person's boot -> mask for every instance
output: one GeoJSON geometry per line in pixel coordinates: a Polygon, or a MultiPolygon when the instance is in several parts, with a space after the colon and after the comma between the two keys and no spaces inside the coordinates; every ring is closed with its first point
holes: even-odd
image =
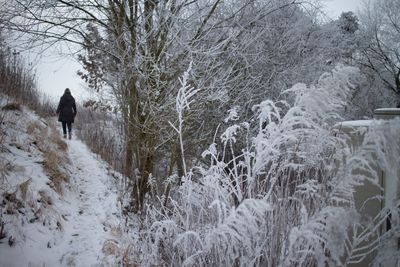
{"type": "Polygon", "coordinates": [[[67,138],[67,134],[65,134],[62,136],[66,139],[67,138]]]}
{"type": "Polygon", "coordinates": [[[72,137],[72,133],[70,131],[68,134],[68,138],[71,139],[72,137]]]}

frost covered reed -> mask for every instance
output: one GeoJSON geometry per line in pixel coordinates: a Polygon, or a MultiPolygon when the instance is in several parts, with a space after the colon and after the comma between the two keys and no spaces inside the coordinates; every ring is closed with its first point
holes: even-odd
{"type": "MultiPolygon", "coordinates": [[[[214,142],[202,156],[210,159],[210,166],[188,170],[178,190],[169,195],[170,205],[161,213],[159,207],[149,207],[135,245],[138,262],[142,266],[343,266],[360,261],[386,244],[390,237],[399,234],[398,226],[394,224],[389,231],[382,234],[380,229],[387,218],[388,210],[384,210],[375,218],[363,219],[355,204],[354,194],[356,187],[368,182],[379,185],[378,169],[393,169],[400,164],[400,143],[391,141],[391,136],[398,136],[400,129],[399,123],[390,124],[382,122],[371,125],[360,146],[352,148],[346,135],[335,135],[332,131],[332,126],[341,120],[347,97],[357,81],[352,80],[358,70],[352,67],[337,66],[332,72],[322,75],[315,87],[299,83],[283,93],[290,101],[274,102],[267,100],[252,108],[258,121],[231,124],[220,137],[220,147],[214,142]],[[239,133],[244,133],[246,140],[240,144],[236,140],[239,133]]],[[[237,110],[231,110],[231,119],[225,121],[239,122],[237,110]]],[[[389,256],[379,252],[375,258],[377,264],[389,256]]],[[[398,209],[394,206],[390,211],[392,218],[397,216],[398,209]]]]}

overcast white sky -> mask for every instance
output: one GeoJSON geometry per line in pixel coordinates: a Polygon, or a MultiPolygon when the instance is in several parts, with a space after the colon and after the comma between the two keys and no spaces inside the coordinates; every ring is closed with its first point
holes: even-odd
{"type": "Polygon", "coordinates": [[[328,15],[335,19],[336,18],[343,12],[349,11],[353,11],[356,14],[358,7],[359,9],[362,3],[362,0],[326,0],[325,4],[326,8],[325,9],[328,15]]]}
{"type": "MultiPolygon", "coordinates": [[[[85,88],[83,81],[78,77],[76,73],[82,67],[76,61],[70,58],[62,57],[55,51],[51,51],[41,58],[40,63],[37,69],[38,85],[41,90],[51,97],[57,100],[62,94],[65,88],[70,88],[74,96],[78,99],[83,99],[88,98],[90,94],[85,88]]],[[[356,12],[359,7],[360,7],[362,0],[326,0],[325,4],[326,8],[325,9],[328,15],[334,19],[338,17],[343,11],[351,11],[356,12]]]]}
{"type": "Polygon", "coordinates": [[[90,96],[90,93],[85,89],[85,85],[84,83],[77,74],[77,71],[83,69],[73,56],[62,56],[56,49],[51,51],[46,51],[44,56],[39,59],[38,67],[36,72],[39,89],[52,98],[58,99],[64,92],[65,88],[69,88],[74,96],[79,99],[84,99],[90,96]]]}

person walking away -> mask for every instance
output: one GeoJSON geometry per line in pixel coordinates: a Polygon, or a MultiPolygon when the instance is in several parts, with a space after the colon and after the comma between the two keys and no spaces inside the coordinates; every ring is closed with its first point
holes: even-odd
{"type": "Polygon", "coordinates": [[[63,134],[64,138],[67,138],[67,127],[68,129],[68,138],[71,139],[72,133],[72,124],[77,113],[76,105],[74,97],[72,96],[69,88],[66,88],[63,95],[60,99],[57,109],[56,113],[59,115],[58,121],[62,122],[63,134]]]}

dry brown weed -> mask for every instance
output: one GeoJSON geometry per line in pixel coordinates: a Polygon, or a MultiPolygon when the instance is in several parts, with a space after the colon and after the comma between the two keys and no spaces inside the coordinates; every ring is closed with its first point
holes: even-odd
{"type": "Polygon", "coordinates": [[[50,137],[50,141],[56,145],[58,149],[65,152],[66,150],[67,152],[68,147],[67,143],[63,140],[61,139],[60,135],[55,134],[53,133],[50,137]]]}
{"type": "Polygon", "coordinates": [[[21,196],[23,200],[26,200],[26,198],[29,186],[32,180],[31,178],[27,180],[19,185],[19,187],[21,192],[21,196]]]}
{"type": "Polygon", "coordinates": [[[70,162],[68,156],[66,152],[68,147],[66,143],[61,138],[61,137],[57,131],[54,124],[46,122],[43,122],[47,127],[39,125],[39,123],[33,123],[28,130],[32,132],[34,138],[38,148],[43,154],[43,168],[46,173],[50,178],[49,186],[51,186],[57,193],[62,194],[62,186],[63,182],[69,182],[69,175],[63,167],[70,162]]]}
{"type": "Polygon", "coordinates": [[[2,107],[2,110],[9,111],[16,110],[21,111],[22,109],[21,110],[21,105],[19,103],[13,102],[11,103],[9,103],[2,107]]]}
{"type": "Polygon", "coordinates": [[[107,256],[111,255],[118,256],[119,252],[119,246],[118,241],[110,239],[109,239],[105,241],[102,248],[102,252],[107,256]]]}
{"type": "Polygon", "coordinates": [[[62,183],[65,182],[69,182],[69,177],[65,171],[60,168],[60,167],[62,160],[62,156],[59,154],[60,152],[48,149],[50,150],[44,150],[44,156],[43,167],[45,171],[50,177],[51,182],[50,184],[56,192],[62,194],[62,183]]]}
{"type": "Polygon", "coordinates": [[[51,143],[55,144],[58,150],[67,151],[68,147],[67,143],[62,139],[60,134],[59,133],[56,128],[56,126],[53,121],[53,123],[49,123],[50,131],[50,139],[51,143]]]}
{"type": "Polygon", "coordinates": [[[53,201],[49,194],[46,191],[42,190],[41,190],[38,192],[40,196],[40,198],[41,199],[37,200],[44,204],[47,205],[52,205],[53,203],[53,201]]]}
{"type": "Polygon", "coordinates": [[[139,266],[136,262],[131,259],[130,255],[132,255],[132,251],[133,249],[131,245],[128,245],[128,246],[125,250],[122,257],[122,263],[124,267],[137,267],[139,266]]]}
{"type": "Polygon", "coordinates": [[[41,130],[42,132],[43,127],[40,126],[38,122],[32,122],[34,123],[30,123],[27,128],[27,133],[31,135],[35,135],[36,133],[36,135],[40,134],[41,130]]]}

